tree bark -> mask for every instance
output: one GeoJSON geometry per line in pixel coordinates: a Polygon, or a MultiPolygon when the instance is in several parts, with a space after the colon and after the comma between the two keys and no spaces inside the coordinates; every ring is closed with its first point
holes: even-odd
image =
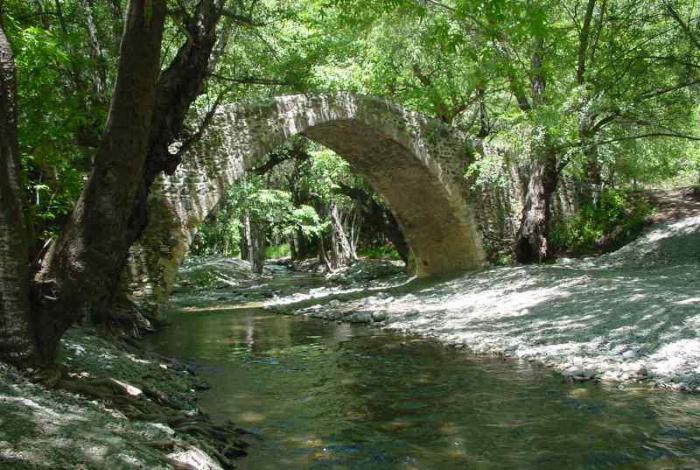
{"type": "Polygon", "coordinates": [[[242,222],[240,232],[241,236],[239,246],[241,259],[246,260],[250,260],[250,248],[249,244],[250,236],[250,217],[247,213],[243,215],[241,222],[242,222]]]}
{"type": "Polygon", "coordinates": [[[543,262],[551,255],[548,243],[548,238],[551,222],[551,206],[552,196],[557,187],[558,177],[556,151],[546,144],[540,148],[536,150],[536,154],[531,163],[531,169],[521,222],[516,239],[515,253],[517,261],[523,263],[543,262]]]}
{"type": "Polygon", "coordinates": [[[241,238],[240,243],[241,259],[246,260],[250,263],[252,273],[262,274],[264,266],[265,257],[266,239],[265,227],[264,223],[256,220],[246,213],[242,219],[241,238]]]}
{"type": "MultiPolygon", "coordinates": [[[[601,173],[597,146],[593,144],[595,135],[594,128],[595,117],[585,110],[590,101],[589,90],[582,90],[583,95],[580,106],[578,131],[584,157],[587,180],[584,184],[581,193],[582,202],[597,204],[601,187],[601,173]]],[[[581,87],[587,83],[586,72],[589,61],[589,45],[591,33],[591,25],[597,0],[588,0],[579,37],[577,59],[576,82],[581,87]]]]}
{"type": "MultiPolygon", "coordinates": [[[[556,150],[550,141],[549,133],[546,127],[541,126],[539,130],[542,135],[531,143],[531,154],[530,173],[523,211],[514,249],[517,262],[525,263],[541,262],[551,255],[548,243],[548,238],[551,222],[551,207],[552,197],[558,182],[558,156],[556,150]]],[[[532,64],[533,73],[532,84],[532,109],[536,108],[543,104],[545,91],[547,83],[543,71],[543,41],[540,37],[535,42],[532,64]]]]}
{"type": "Polygon", "coordinates": [[[193,101],[200,95],[204,82],[210,74],[210,58],[217,39],[216,27],[221,17],[225,0],[200,0],[192,16],[185,26],[188,37],[166,70],[162,72],[156,86],[155,109],[152,118],[148,143],[148,154],[140,187],[131,204],[133,217],[129,220],[127,236],[131,245],[142,234],[148,223],[147,204],[150,187],[157,176],[162,172],[173,173],[180,162],[180,158],[170,154],[168,148],[182,133],[186,116],[193,101]]]}
{"type": "Polygon", "coordinates": [[[594,143],[595,137],[595,133],[589,129],[589,122],[585,115],[580,118],[578,133],[585,164],[586,179],[581,190],[581,202],[591,204],[597,206],[602,188],[602,179],[599,159],[598,148],[594,143]]]}
{"type": "Polygon", "coordinates": [[[53,362],[60,339],[67,328],[89,312],[98,311],[110,302],[131,244],[127,232],[132,214],[133,203],[141,187],[145,167],[155,100],[155,86],[159,70],[161,45],[167,0],[130,0],[121,47],[117,79],[104,136],[96,156],[93,170],[64,231],[47,257],[47,262],[37,278],[38,322],[37,334],[41,362],[53,362]]]}
{"type": "Polygon", "coordinates": [[[246,245],[247,258],[250,263],[252,272],[258,274],[262,274],[264,266],[265,257],[266,237],[265,231],[263,223],[250,217],[246,216],[246,245]]]}
{"type": "Polygon", "coordinates": [[[19,174],[20,168],[17,128],[16,75],[14,59],[11,47],[0,25],[0,360],[15,363],[23,363],[35,355],[35,343],[31,321],[30,290],[30,280],[28,264],[28,239],[22,204],[22,193],[19,174]]]}
{"type": "Polygon", "coordinates": [[[305,236],[301,229],[297,229],[291,239],[291,250],[292,260],[299,261],[315,256],[316,252],[313,240],[305,236]]]}
{"type": "Polygon", "coordinates": [[[112,19],[112,30],[113,38],[111,50],[118,51],[121,41],[121,37],[123,29],[123,25],[124,19],[120,0],[109,0],[109,7],[112,19]]]}
{"type": "MultiPolygon", "coordinates": [[[[148,154],[139,188],[131,203],[131,213],[126,234],[129,247],[142,235],[148,224],[148,198],[152,184],[161,172],[174,173],[181,158],[170,154],[168,147],[182,135],[186,117],[192,103],[200,95],[205,82],[211,72],[211,60],[212,52],[217,41],[216,27],[222,15],[225,0],[200,0],[195,7],[194,11],[183,26],[187,33],[187,38],[167,68],[161,73],[156,86],[155,109],[152,115],[148,145],[148,154]]],[[[106,326],[110,325],[112,305],[108,302],[101,305],[95,319],[106,326]]],[[[123,276],[123,281],[116,294],[119,303],[123,304],[129,292],[125,280],[129,276],[123,276]]],[[[126,266],[125,261],[122,272],[126,266]]]]}
{"type": "Polygon", "coordinates": [[[576,82],[580,85],[585,83],[586,67],[590,34],[590,28],[596,1],[597,0],[588,0],[581,30],[579,36],[579,43],[577,55],[577,65],[576,82]]]}
{"type": "Polygon", "coordinates": [[[349,264],[356,260],[357,256],[347,235],[337,206],[335,203],[331,203],[329,210],[332,226],[332,248],[335,260],[336,267],[349,264]]]}

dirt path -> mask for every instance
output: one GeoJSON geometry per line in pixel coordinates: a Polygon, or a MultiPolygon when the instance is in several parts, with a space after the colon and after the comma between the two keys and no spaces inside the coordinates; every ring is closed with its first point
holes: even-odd
{"type": "Polygon", "coordinates": [[[682,218],[689,217],[700,216],[700,190],[690,187],[672,190],[649,190],[646,196],[656,211],[652,218],[652,223],[678,220],[682,218]]]}

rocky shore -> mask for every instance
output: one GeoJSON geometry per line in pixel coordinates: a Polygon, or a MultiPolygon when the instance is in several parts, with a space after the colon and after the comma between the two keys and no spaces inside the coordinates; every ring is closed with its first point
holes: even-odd
{"type": "Polygon", "coordinates": [[[100,337],[91,330],[76,328],[65,337],[57,376],[38,383],[29,379],[30,374],[20,373],[12,367],[0,362],[0,466],[4,469],[124,469],[128,468],[220,470],[233,467],[234,459],[245,454],[244,432],[231,424],[215,424],[197,408],[196,390],[206,387],[186,365],[142,350],[125,342],[100,337]]]}

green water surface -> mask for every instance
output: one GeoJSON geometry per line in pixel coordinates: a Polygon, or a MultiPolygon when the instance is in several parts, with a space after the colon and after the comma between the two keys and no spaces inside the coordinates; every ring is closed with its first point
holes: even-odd
{"type": "Polygon", "coordinates": [[[630,469],[700,468],[700,396],[694,395],[588,384],[572,384],[545,368],[510,360],[476,357],[429,340],[385,332],[376,328],[272,314],[258,308],[223,308],[214,306],[171,313],[172,325],[150,339],[151,348],[191,363],[212,388],[201,394],[200,407],[216,419],[229,419],[261,436],[251,439],[250,455],[239,462],[242,469],[630,469]]]}

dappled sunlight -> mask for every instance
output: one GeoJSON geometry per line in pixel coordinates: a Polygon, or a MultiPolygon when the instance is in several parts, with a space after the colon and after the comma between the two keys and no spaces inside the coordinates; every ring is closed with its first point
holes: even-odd
{"type": "MultiPolygon", "coordinates": [[[[382,293],[324,303],[324,297],[308,295],[312,305],[294,305],[297,313],[326,318],[351,318],[361,312],[372,312],[369,322],[381,312],[381,325],[393,329],[433,336],[447,343],[468,348],[478,353],[497,353],[524,359],[541,361],[565,373],[585,373],[588,378],[595,377],[612,381],[648,379],[665,386],[700,390],[700,341],[697,336],[700,319],[697,293],[700,288],[700,216],[660,225],[638,240],[616,252],[596,258],[565,260],[562,264],[495,268],[423,287],[414,285],[408,294],[399,285],[375,287],[382,293]]],[[[285,300],[275,300],[271,305],[285,305],[285,300]]]]}
{"type": "Polygon", "coordinates": [[[87,462],[95,468],[122,468],[145,467],[156,469],[165,469],[169,466],[158,452],[145,446],[134,447],[132,443],[167,438],[168,434],[152,424],[131,422],[118,412],[107,410],[96,402],[81,401],[76,395],[42,389],[1,366],[4,380],[0,385],[0,458],[11,468],[11,462],[38,468],[68,468],[69,462],[87,462]],[[24,398],[31,393],[32,399],[24,398]]]}
{"type": "Polygon", "coordinates": [[[253,308],[258,308],[264,306],[264,302],[248,302],[250,303],[238,304],[221,304],[205,307],[183,307],[182,311],[193,313],[209,312],[216,311],[246,310],[253,308]]]}

